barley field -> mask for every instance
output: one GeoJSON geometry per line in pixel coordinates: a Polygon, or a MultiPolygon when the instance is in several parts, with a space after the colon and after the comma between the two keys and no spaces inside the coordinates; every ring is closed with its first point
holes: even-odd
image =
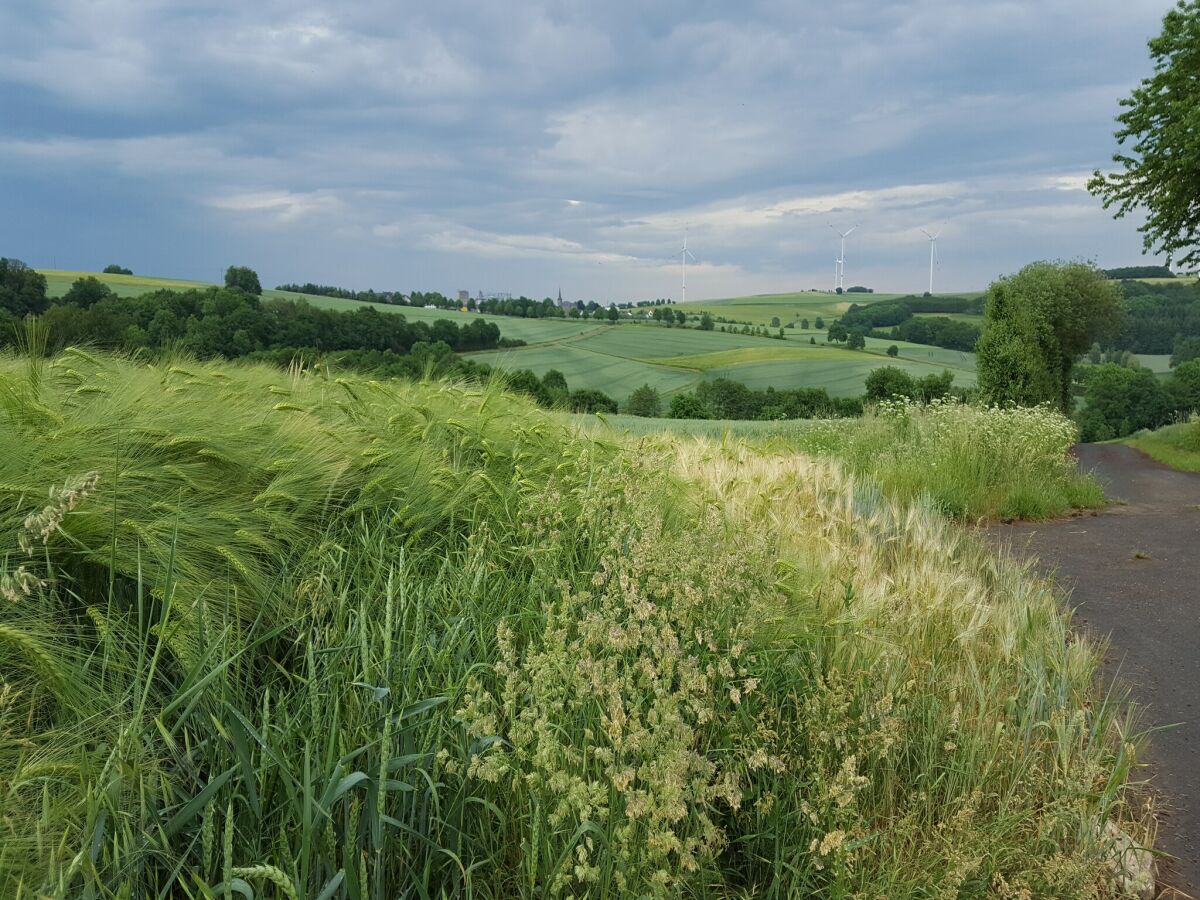
{"type": "Polygon", "coordinates": [[[1019,563],[995,556],[945,514],[974,515],[920,489],[902,468],[993,466],[991,480],[1036,478],[1070,491],[1064,422],[980,409],[891,410],[856,438],[822,425],[801,452],[777,439],[600,433],[489,387],[406,383],[180,359],[149,363],[71,351],[50,360],[0,357],[0,895],[7,897],[223,897],[352,898],[1112,896],[1107,822],[1136,830],[1140,812],[1130,788],[1139,739],[1122,704],[1096,681],[1101,648],[1075,635],[1058,596],[1019,563]],[[876,431],[900,446],[875,464],[876,431]],[[1019,449],[1006,444],[1016,428],[1028,436],[1019,449]]]}

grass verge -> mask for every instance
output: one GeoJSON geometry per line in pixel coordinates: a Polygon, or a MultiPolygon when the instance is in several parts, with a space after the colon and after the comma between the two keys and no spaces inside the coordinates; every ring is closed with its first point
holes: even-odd
{"type": "Polygon", "coordinates": [[[1190,422],[1167,426],[1153,431],[1143,431],[1126,438],[1123,442],[1145,453],[1157,461],[1181,471],[1200,472],[1200,420],[1194,420],[1190,422]]]}

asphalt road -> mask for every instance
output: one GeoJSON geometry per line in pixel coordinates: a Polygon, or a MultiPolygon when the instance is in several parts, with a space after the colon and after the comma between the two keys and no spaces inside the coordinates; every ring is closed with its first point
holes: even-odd
{"type": "Polygon", "coordinates": [[[989,540],[1009,546],[1016,554],[1036,557],[1042,570],[1055,574],[1076,609],[1076,622],[1096,635],[1111,637],[1111,649],[1105,664],[1110,677],[1116,673],[1143,711],[1147,724],[1162,729],[1153,734],[1146,760],[1163,805],[1157,847],[1175,858],[1160,865],[1160,880],[1189,896],[1200,897],[1200,596],[1200,474],[1173,471],[1127,446],[1083,444],[1075,449],[1080,467],[1095,474],[1116,504],[1098,514],[1049,523],[1021,523],[988,529],[989,540]]]}

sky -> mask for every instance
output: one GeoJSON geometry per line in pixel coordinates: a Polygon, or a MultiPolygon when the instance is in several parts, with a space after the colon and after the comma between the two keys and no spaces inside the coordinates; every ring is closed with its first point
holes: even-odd
{"type": "Polygon", "coordinates": [[[859,226],[846,242],[845,283],[882,291],[923,291],[929,284],[929,243],[920,228],[939,233],[935,291],[975,290],[1035,259],[1090,259],[1105,267],[1163,262],[1143,255],[1137,219],[1114,220],[1083,187],[1092,170],[1110,166],[1117,102],[1151,71],[1145,42],[1157,33],[1172,0],[742,0],[609,0],[605,2],[284,2],[280,0],[10,0],[0,6],[0,253],[38,267],[95,270],[114,262],[144,274],[217,281],[228,264],[251,265],[266,284],[311,281],[358,289],[496,292],[602,301],[681,296],[679,249],[688,233],[687,299],[832,288],[839,230],[859,226]]]}

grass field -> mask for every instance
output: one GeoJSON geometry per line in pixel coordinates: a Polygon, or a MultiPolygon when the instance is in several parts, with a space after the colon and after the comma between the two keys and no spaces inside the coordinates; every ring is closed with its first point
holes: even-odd
{"type": "Polygon", "coordinates": [[[759,325],[767,325],[777,316],[783,325],[806,317],[812,322],[818,315],[827,320],[835,318],[847,309],[851,303],[863,304],[898,298],[901,294],[837,294],[822,292],[800,292],[740,297],[716,300],[690,302],[678,307],[688,313],[697,315],[706,312],[729,319],[759,325]]]}
{"type": "Polygon", "coordinates": [[[0,897],[264,897],[348,900],[396,898],[700,897],[742,900],[759,897],[1114,896],[1106,826],[1114,822],[1142,837],[1126,787],[1135,774],[1138,741],[1118,697],[1098,680],[1102,649],[1077,632],[1050,586],[949,519],[1068,502],[1081,483],[1065,454],[1074,433],[1065,420],[1042,411],[907,407],[862,420],[809,424],[793,443],[596,432],[492,388],[397,382],[180,359],[149,365],[71,350],[56,359],[0,357],[0,767],[0,897]]]}
{"type": "Polygon", "coordinates": [[[641,384],[648,384],[666,395],[695,387],[702,379],[727,378],[758,388],[825,387],[833,397],[862,395],[866,376],[875,368],[893,364],[919,377],[949,368],[961,387],[975,384],[974,355],[914,344],[869,338],[867,351],[854,351],[831,345],[809,343],[807,333],[790,334],[782,341],[756,336],[663,327],[650,324],[625,324],[595,331],[572,341],[543,346],[470,354],[471,358],[501,368],[527,368],[540,375],[553,368],[563,372],[572,387],[596,387],[621,402],[641,384]],[[884,351],[894,342],[899,350],[898,358],[889,358],[884,351]]]}
{"type": "MultiPolygon", "coordinates": [[[[690,302],[678,307],[692,314],[708,312],[715,316],[767,326],[777,316],[782,325],[808,318],[811,324],[818,315],[828,322],[841,314],[853,303],[864,305],[897,299],[909,295],[896,293],[846,294],[839,295],[823,292],[791,293],[747,296],[716,300],[690,302]]],[[[981,291],[952,294],[956,297],[978,297],[981,291]]],[[[976,317],[961,316],[968,321],[976,317]]]]}
{"type": "MultiPolygon", "coordinates": [[[[369,305],[385,313],[399,313],[414,321],[486,319],[497,324],[503,337],[527,341],[529,347],[472,354],[473,359],[501,368],[527,368],[540,375],[553,368],[563,372],[571,388],[599,389],[621,402],[641,384],[650,384],[666,396],[695,387],[703,378],[731,378],[759,388],[826,387],[833,396],[861,395],[866,376],[876,367],[893,364],[919,376],[951,368],[959,385],[974,385],[974,355],[891,340],[868,339],[866,353],[825,345],[825,331],[785,329],[785,341],[721,331],[705,332],[695,328],[669,328],[652,323],[624,322],[614,325],[567,319],[530,319],[364,303],[344,299],[266,290],[263,297],[301,300],[324,309],[353,310],[369,305]],[[891,360],[882,353],[895,342],[900,358],[891,360]]],[[[875,302],[899,295],[849,295],[849,300],[829,294],[797,294],[718,301],[717,306],[774,309],[781,303],[801,311],[813,321],[818,314],[830,317],[850,302],[875,302]]],[[[92,274],[123,295],[139,295],[155,289],[203,287],[202,283],[155,278],[44,270],[52,296],[62,296],[76,278],[92,274]]]]}
{"type": "Polygon", "coordinates": [[[112,274],[63,270],[38,270],[47,280],[47,295],[51,297],[62,297],[76,280],[87,277],[94,277],[106,284],[116,293],[121,296],[136,296],[153,291],[162,289],[183,290],[200,287],[207,287],[207,283],[192,281],[142,276],[138,275],[131,276],[112,274]]]}

